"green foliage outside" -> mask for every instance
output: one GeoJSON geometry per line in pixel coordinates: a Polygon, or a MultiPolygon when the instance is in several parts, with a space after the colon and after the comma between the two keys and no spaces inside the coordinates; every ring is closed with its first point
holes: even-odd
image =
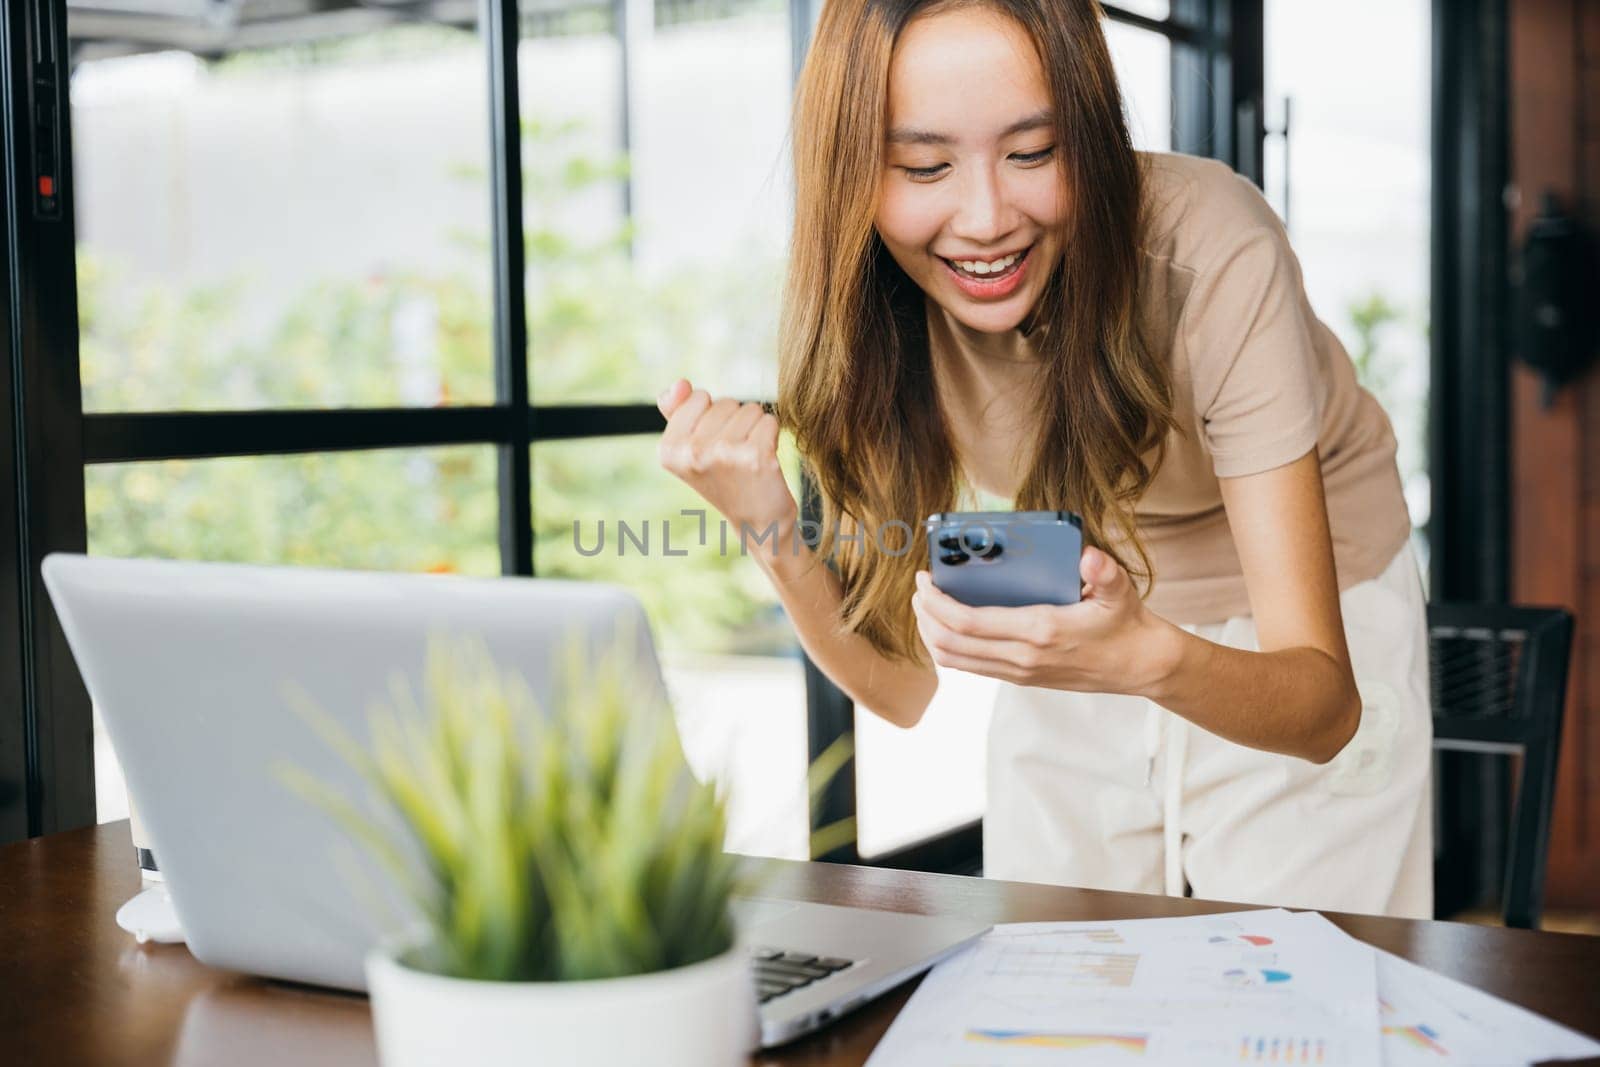
{"type": "Polygon", "coordinates": [[[1412,317],[1379,292],[1374,291],[1363,298],[1351,303],[1346,311],[1356,342],[1350,354],[1359,383],[1373,393],[1390,417],[1398,439],[1398,459],[1402,481],[1407,482],[1426,473],[1427,454],[1424,438],[1427,417],[1425,396],[1408,397],[1403,382],[1403,369],[1393,351],[1383,346],[1385,334],[1412,324],[1412,317]]]}
{"type": "Polygon", "coordinates": [[[1366,297],[1353,303],[1348,310],[1348,316],[1357,338],[1356,350],[1350,354],[1360,383],[1382,399],[1390,393],[1395,385],[1397,369],[1381,356],[1378,335],[1388,326],[1401,320],[1402,312],[1381,293],[1373,292],[1366,297]]]}
{"type": "MultiPolygon", "coordinates": [[[[86,411],[128,411],[415,405],[418,377],[428,385],[427,403],[492,403],[490,295],[464,271],[445,268],[368,278],[316,280],[266,329],[239,329],[242,280],[179,292],[133,281],[131,273],[78,250],[82,374],[86,411]],[[423,365],[404,349],[414,343],[419,313],[427,333],[423,365]]],[[[95,466],[86,471],[90,550],[95,554],[498,574],[496,455],[489,445],[95,466]]],[[[662,283],[639,279],[627,258],[628,228],[584,241],[561,228],[564,203],[596,188],[611,188],[626,169],[622,161],[585,158],[572,144],[579,130],[571,123],[530,120],[524,126],[528,321],[535,402],[645,402],[679,374],[716,386],[733,370],[773,359],[778,264],[768,256],[733,256],[734,267],[684,269],[662,283]]],[[[609,580],[627,584],[644,600],[661,645],[675,650],[791,652],[794,640],[757,569],[736,550],[720,554],[713,513],[709,546],[697,545],[699,520],[679,513],[704,503],[656,463],[656,436],[543,443],[533,449],[536,571],[543,576],[609,580]],[[648,557],[616,539],[617,521],[652,529],[648,557]],[[583,545],[592,547],[605,520],[606,550],[589,558],[574,549],[574,519],[583,545]],[[690,548],[685,557],[661,555],[660,525],[671,520],[673,549],[690,548]]],[[[456,235],[470,261],[489,252],[482,235],[456,235]]]]}

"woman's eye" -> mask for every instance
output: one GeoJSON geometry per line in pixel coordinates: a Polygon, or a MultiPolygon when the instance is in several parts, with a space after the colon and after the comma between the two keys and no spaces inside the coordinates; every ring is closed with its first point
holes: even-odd
{"type": "Polygon", "coordinates": [[[930,181],[936,179],[948,166],[943,163],[927,167],[915,167],[905,166],[900,168],[914,181],[930,181]]]}
{"type": "MultiPolygon", "coordinates": [[[[924,167],[899,166],[911,181],[926,182],[937,180],[949,169],[949,164],[942,163],[924,167]]],[[[1024,167],[1037,166],[1049,160],[1054,154],[1055,146],[1051,145],[1037,151],[1013,153],[1009,156],[1010,160],[1024,167]]]]}

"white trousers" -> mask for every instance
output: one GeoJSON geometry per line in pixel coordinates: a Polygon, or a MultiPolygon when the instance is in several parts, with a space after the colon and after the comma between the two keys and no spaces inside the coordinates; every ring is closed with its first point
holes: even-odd
{"type": "MultiPolygon", "coordinates": [[[[1340,595],[1348,646],[1363,708],[1359,729],[1339,755],[1325,765],[1241,746],[1217,737],[1142,698],[1000,684],[990,731],[984,873],[997,878],[1149,893],[1184,894],[1215,900],[1427,918],[1432,916],[1431,720],[1424,597],[1413,551],[1407,544],[1378,578],[1356,584],[1340,595]]],[[[1253,650],[1259,646],[1251,616],[1184,628],[1222,645],[1253,650]]]]}

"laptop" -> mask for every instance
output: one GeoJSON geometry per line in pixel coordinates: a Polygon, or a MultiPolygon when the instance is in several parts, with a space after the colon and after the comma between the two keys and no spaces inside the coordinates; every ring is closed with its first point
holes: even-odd
{"type": "MultiPolygon", "coordinates": [[[[368,707],[387,696],[396,673],[421,694],[425,646],[431,634],[472,635],[482,640],[497,663],[521,673],[541,706],[548,708],[556,682],[548,668],[573,634],[594,654],[621,624],[635,627],[639,665],[656,692],[640,706],[669,707],[641,604],[630,592],[609,584],[545,579],[475,578],[53,555],[43,561],[43,579],[138,806],[191,952],[206,964],[278,979],[351,990],[364,990],[364,956],[403,911],[374,862],[321,810],[286,788],[280,767],[292,764],[350,797],[362,794],[363,782],[286,700],[286,682],[295,684],[354,737],[366,740],[368,707]]],[[[735,917],[756,969],[763,1047],[787,1042],[870,1000],[966,945],[990,928],[982,921],[754,898],[735,901],[735,917]]]]}

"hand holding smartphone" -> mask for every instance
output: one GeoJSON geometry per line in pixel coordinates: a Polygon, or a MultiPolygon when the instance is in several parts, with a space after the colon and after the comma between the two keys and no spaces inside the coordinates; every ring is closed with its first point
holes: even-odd
{"type": "Polygon", "coordinates": [[[1081,519],[1069,511],[995,511],[938,513],[926,519],[932,581],[940,590],[969,605],[1014,607],[1036,604],[1064,605],[1079,602],[1081,594],[1080,560],[1083,546],[1081,519]]]}

